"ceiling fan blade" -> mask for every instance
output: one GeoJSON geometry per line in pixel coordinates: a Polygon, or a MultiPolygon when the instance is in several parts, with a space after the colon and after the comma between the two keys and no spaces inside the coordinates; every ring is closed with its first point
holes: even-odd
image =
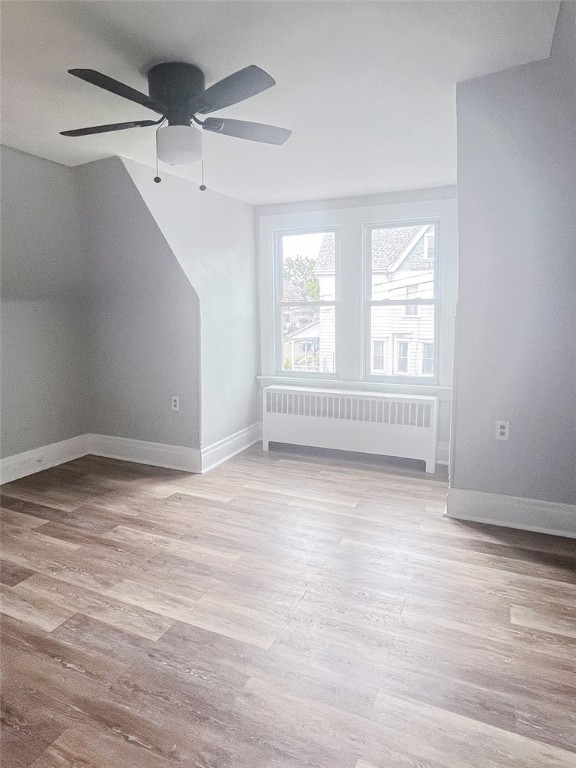
{"type": "Polygon", "coordinates": [[[264,124],[231,119],[207,118],[202,125],[205,130],[239,138],[253,141],[271,144],[280,145],[286,142],[293,132],[289,130],[274,126],[264,124]]]}
{"type": "Polygon", "coordinates": [[[61,132],[61,135],[75,137],[109,132],[116,131],[138,127],[146,127],[156,125],[161,121],[143,120],[141,121],[136,121],[96,126],[66,131],[61,132]]]}
{"type": "Polygon", "coordinates": [[[192,112],[204,114],[218,110],[243,101],[262,92],[275,85],[276,81],[262,69],[254,65],[249,65],[209,87],[192,102],[192,112]]]}
{"type": "Polygon", "coordinates": [[[124,84],[94,70],[88,69],[71,69],[67,71],[76,77],[110,92],[146,107],[163,115],[166,113],[166,107],[152,99],[148,96],[124,84]]]}

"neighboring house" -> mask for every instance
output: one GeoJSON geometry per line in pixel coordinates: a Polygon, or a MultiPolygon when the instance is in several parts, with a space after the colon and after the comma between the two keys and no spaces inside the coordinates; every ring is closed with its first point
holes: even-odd
{"type": "MultiPolygon", "coordinates": [[[[371,311],[369,372],[373,375],[419,377],[434,376],[434,305],[409,302],[434,299],[435,225],[406,226],[373,228],[370,235],[372,301],[389,301],[398,303],[373,306],[371,311]]],[[[284,325],[283,370],[309,372],[330,372],[334,370],[335,330],[335,313],[333,307],[308,307],[301,305],[284,313],[284,325]]],[[[311,273],[318,282],[318,298],[330,301],[335,298],[335,233],[327,233],[323,239],[311,273]]],[[[284,287],[285,300],[302,299],[302,291],[285,282],[284,287]]]]}
{"type": "Polygon", "coordinates": [[[319,360],[320,338],[320,322],[317,321],[284,336],[284,370],[301,371],[307,372],[320,370],[319,360]]]}
{"type": "MultiPolygon", "coordinates": [[[[388,300],[401,302],[434,298],[435,225],[388,227],[374,228],[371,233],[372,300],[388,300]]],[[[434,307],[430,305],[400,303],[396,305],[376,306],[372,308],[370,343],[370,373],[377,375],[434,376],[434,307]]],[[[320,295],[333,291],[335,270],[335,246],[333,236],[327,235],[321,245],[314,272],[320,283],[320,295]]],[[[332,314],[321,314],[319,320],[319,360],[322,365],[323,349],[329,357],[334,347],[334,324],[332,314]]]]}
{"type": "MultiPolygon", "coordinates": [[[[379,229],[372,230],[372,301],[383,300],[408,301],[434,298],[435,225],[426,226],[379,229]]],[[[371,333],[371,373],[382,375],[434,376],[434,305],[400,304],[392,306],[377,306],[372,308],[371,333]]]]}

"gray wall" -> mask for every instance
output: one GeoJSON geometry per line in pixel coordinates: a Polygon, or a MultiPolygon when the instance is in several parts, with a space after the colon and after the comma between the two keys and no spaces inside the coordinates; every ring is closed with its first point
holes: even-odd
{"type": "MultiPolygon", "coordinates": [[[[200,448],[202,422],[200,361],[201,335],[199,298],[189,280],[196,282],[203,295],[203,340],[204,446],[216,441],[260,420],[256,403],[257,342],[256,289],[253,208],[212,192],[202,196],[194,186],[165,175],[157,218],[172,241],[168,243],[121,159],[113,158],[72,169],[2,147],[2,457],[90,432],[195,448],[200,448]],[[180,412],[170,410],[170,396],[180,396],[180,412]],[[181,261],[176,260],[172,248],[176,247],[181,261]]],[[[149,169],[133,164],[132,170],[142,184],[152,183],[149,169]]]]}
{"type": "Polygon", "coordinates": [[[212,191],[200,192],[197,186],[180,178],[163,173],[161,184],[154,184],[152,169],[125,159],[125,165],[142,197],[199,297],[201,309],[202,381],[202,446],[206,446],[260,421],[256,378],[259,362],[255,233],[254,209],[250,206],[212,191]]]}
{"type": "Polygon", "coordinates": [[[552,58],[463,83],[457,93],[458,125],[459,255],[459,296],[457,309],[451,483],[453,487],[565,503],[576,503],[576,90],[576,5],[562,4],[552,58]],[[510,420],[510,442],[494,440],[494,420],[510,420]]]}
{"type": "Polygon", "coordinates": [[[110,158],[78,168],[88,261],[90,352],[89,376],[91,385],[91,432],[195,448],[200,447],[200,314],[198,298],[134,185],[120,158],[110,158]],[[180,412],[173,412],[169,405],[172,394],[180,397],[180,412]]]}
{"type": "Polygon", "coordinates": [[[0,147],[2,277],[1,282],[1,452],[3,457],[76,436],[87,431],[87,330],[85,308],[84,257],[79,228],[79,212],[73,171],[60,165],[4,147],[0,147]]]}

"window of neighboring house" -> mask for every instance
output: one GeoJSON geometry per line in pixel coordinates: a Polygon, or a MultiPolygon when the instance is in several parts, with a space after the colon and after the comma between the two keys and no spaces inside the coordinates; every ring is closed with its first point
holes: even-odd
{"type": "Polygon", "coordinates": [[[425,257],[427,261],[434,261],[435,253],[435,232],[427,232],[424,238],[424,245],[425,257]]]}
{"type": "Polygon", "coordinates": [[[372,340],[372,349],[371,368],[372,372],[383,373],[386,369],[386,340],[382,339],[372,340]]]}
{"type": "Polygon", "coordinates": [[[385,337],[394,338],[394,363],[392,372],[372,366],[370,373],[375,376],[412,378],[416,380],[435,375],[436,329],[438,290],[437,250],[436,245],[438,224],[414,221],[396,226],[368,226],[367,231],[367,251],[368,269],[366,318],[368,325],[366,334],[372,355],[374,342],[385,337]]]}
{"type": "Polygon", "coordinates": [[[421,371],[423,376],[434,376],[434,365],[435,361],[434,354],[434,344],[431,342],[423,342],[421,346],[421,371]]]}
{"type": "Polygon", "coordinates": [[[409,341],[405,340],[396,340],[395,353],[395,373],[398,374],[404,375],[409,373],[409,341]]]}
{"type": "Polygon", "coordinates": [[[334,374],[336,370],[335,350],[336,346],[336,298],[337,244],[335,231],[311,231],[278,235],[276,257],[277,346],[278,370],[283,373],[312,374],[334,374]]]}
{"type": "MultiPolygon", "coordinates": [[[[406,316],[420,316],[420,309],[419,305],[415,304],[407,304],[405,308],[405,312],[406,316]]],[[[406,299],[409,300],[416,299],[418,295],[418,285],[408,285],[406,288],[406,299]]]]}

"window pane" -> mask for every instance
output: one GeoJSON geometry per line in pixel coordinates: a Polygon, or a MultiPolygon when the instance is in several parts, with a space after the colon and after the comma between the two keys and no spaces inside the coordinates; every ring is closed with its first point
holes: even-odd
{"type": "Polygon", "coordinates": [[[315,232],[295,235],[284,235],[281,239],[282,281],[282,293],[281,300],[287,302],[316,301],[335,301],[335,232],[315,232]]]}
{"type": "Polygon", "coordinates": [[[328,373],[335,373],[335,307],[312,307],[298,306],[296,307],[284,307],[282,313],[282,371],[290,371],[328,373]]]}
{"type": "MultiPolygon", "coordinates": [[[[370,239],[371,288],[373,301],[381,300],[434,299],[434,281],[436,225],[415,225],[395,227],[379,227],[371,230],[370,239]]],[[[410,310],[406,314],[418,314],[410,310]]]]}
{"type": "Polygon", "coordinates": [[[370,340],[371,358],[371,373],[390,376],[399,375],[418,377],[434,375],[434,345],[431,340],[434,336],[434,305],[420,305],[420,313],[419,317],[406,316],[406,304],[373,306],[371,310],[371,336],[370,340]]]}

